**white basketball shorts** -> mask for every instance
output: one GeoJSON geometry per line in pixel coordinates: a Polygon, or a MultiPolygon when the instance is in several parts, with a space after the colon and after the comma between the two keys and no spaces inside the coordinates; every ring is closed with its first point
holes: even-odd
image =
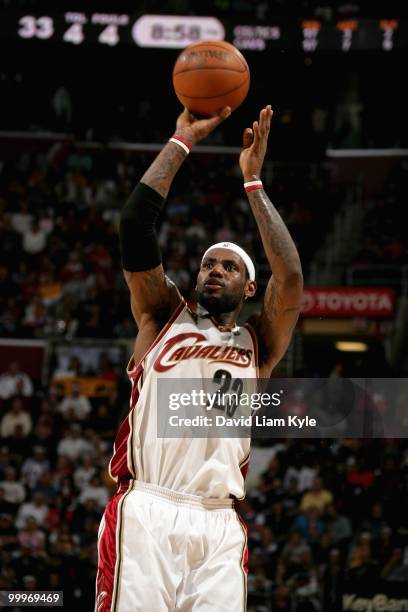
{"type": "Polygon", "coordinates": [[[121,485],[106,507],[99,529],[98,544],[98,564],[95,612],[243,612],[246,608],[247,545],[246,529],[233,507],[233,499],[212,499],[176,492],[165,488],[136,481],[130,481],[121,485]]]}

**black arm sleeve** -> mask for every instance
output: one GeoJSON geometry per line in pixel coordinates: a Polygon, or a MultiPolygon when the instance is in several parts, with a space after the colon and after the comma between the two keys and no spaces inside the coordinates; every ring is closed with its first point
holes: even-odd
{"type": "Polygon", "coordinates": [[[132,272],[149,270],[158,266],[161,262],[161,256],[157,238],[155,226],[165,200],[159,193],[143,183],[139,183],[134,190],[121,212],[119,232],[122,266],[124,270],[132,272]]]}

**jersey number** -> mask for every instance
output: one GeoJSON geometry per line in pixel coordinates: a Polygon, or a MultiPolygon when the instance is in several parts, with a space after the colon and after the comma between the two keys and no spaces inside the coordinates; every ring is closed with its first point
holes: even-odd
{"type": "Polygon", "coordinates": [[[215,372],[212,381],[215,384],[219,385],[217,392],[220,396],[221,402],[214,402],[214,408],[225,411],[228,416],[231,417],[235,414],[243,388],[243,383],[242,379],[237,378],[233,380],[230,372],[226,370],[220,369],[215,372]]]}

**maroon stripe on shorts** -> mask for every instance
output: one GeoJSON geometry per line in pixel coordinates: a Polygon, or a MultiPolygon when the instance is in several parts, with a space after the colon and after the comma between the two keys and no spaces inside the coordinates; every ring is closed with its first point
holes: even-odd
{"type": "Polygon", "coordinates": [[[247,576],[248,572],[248,529],[246,524],[242,518],[236,510],[237,517],[242,526],[243,530],[244,530],[246,539],[245,544],[242,555],[242,566],[244,571],[247,576]]]}
{"type": "Polygon", "coordinates": [[[114,495],[108,503],[105,510],[104,517],[105,525],[98,542],[98,565],[96,583],[96,597],[95,612],[110,612],[112,603],[112,599],[115,586],[115,573],[117,561],[117,547],[120,555],[120,541],[117,542],[118,523],[120,520],[119,514],[121,510],[120,502],[128,491],[129,485],[127,487],[121,486],[119,491],[114,495]]]}

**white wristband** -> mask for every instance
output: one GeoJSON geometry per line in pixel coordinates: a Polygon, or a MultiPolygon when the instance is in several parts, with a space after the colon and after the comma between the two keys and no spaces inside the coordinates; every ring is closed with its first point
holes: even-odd
{"type": "Polygon", "coordinates": [[[251,191],[256,190],[263,189],[263,184],[261,180],[253,180],[255,181],[251,181],[244,183],[244,188],[246,192],[247,193],[251,191]]]}
{"type": "Polygon", "coordinates": [[[260,180],[256,180],[252,181],[246,182],[244,184],[244,188],[250,187],[253,186],[260,186],[262,185],[262,181],[260,180]]]}
{"type": "Polygon", "coordinates": [[[188,156],[189,152],[190,154],[190,149],[180,138],[176,137],[171,137],[168,142],[172,142],[180,146],[188,156]]]}

